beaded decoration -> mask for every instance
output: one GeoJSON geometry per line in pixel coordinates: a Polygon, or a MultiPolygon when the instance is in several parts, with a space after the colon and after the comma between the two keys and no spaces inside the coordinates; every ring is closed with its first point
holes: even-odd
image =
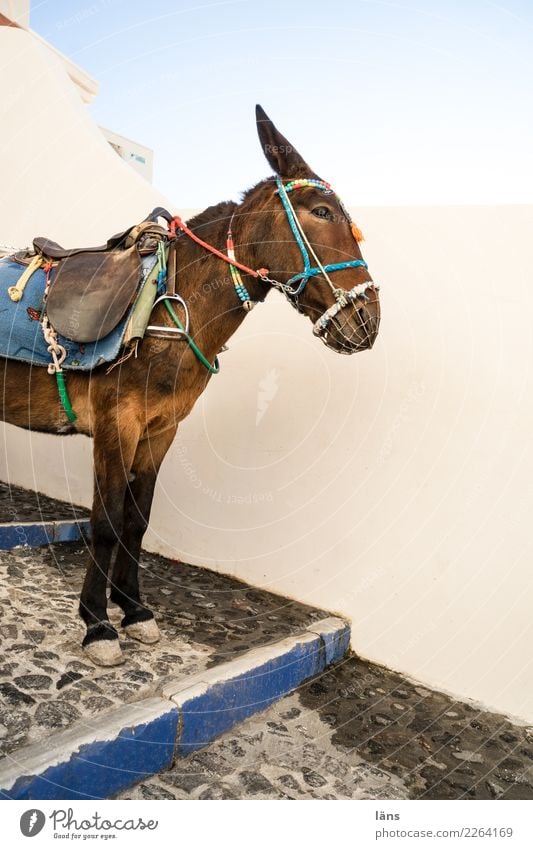
{"type": "Polygon", "coordinates": [[[290,192],[295,188],[299,188],[307,186],[311,186],[319,188],[329,193],[334,193],[330,184],[322,180],[310,178],[300,178],[291,181],[285,185],[285,191],[290,192]]]}
{"type": "MultiPolygon", "coordinates": [[[[230,272],[235,289],[244,309],[247,311],[251,311],[255,305],[255,303],[251,298],[243,282],[239,271],[234,264],[230,264],[230,272]]],[[[230,260],[235,261],[235,255],[233,239],[230,225],[227,235],[227,254],[230,260]]]]}

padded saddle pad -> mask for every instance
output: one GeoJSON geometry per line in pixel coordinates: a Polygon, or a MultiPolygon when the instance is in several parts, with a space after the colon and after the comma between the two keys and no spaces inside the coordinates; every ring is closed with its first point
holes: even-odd
{"type": "MultiPolygon", "coordinates": [[[[9,287],[14,286],[27,266],[10,256],[0,260],[0,356],[46,368],[51,362],[51,356],[47,349],[40,322],[44,306],[43,298],[46,281],[46,275],[42,268],[37,269],[30,278],[20,301],[14,303],[8,295],[9,287]]],[[[116,326],[107,336],[91,343],[74,342],[71,337],[58,336],[58,341],[66,350],[67,356],[63,364],[63,370],[88,371],[114,361],[120,354],[126,329],[133,305],[116,326]]],[[[155,253],[142,257],[142,282],[139,289],[140,293],[156,262],[155,253]]]]}
{"type": "Polygon", "coordinates": [[[135,297],[142,279],[141,259],[136,245],[129,248],[111,251],[91,252],[79,252],[60,260],[58,266],[52,273],[51,285],[47,300],[46,311],[52,325],[60,335],[77,342],[95,342],[105,337],[119,324],[135,297]]]}

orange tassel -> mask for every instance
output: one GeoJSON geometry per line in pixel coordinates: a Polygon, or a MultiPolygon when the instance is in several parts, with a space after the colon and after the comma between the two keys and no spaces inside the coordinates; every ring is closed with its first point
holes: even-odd
{"type": "Polygon", "coordinates": [[[352,233],[355,239],[358,243],[364,240],[364,237],[361,230],[359,228],[354,222],[352,222],[351,227],[352,233]]]}

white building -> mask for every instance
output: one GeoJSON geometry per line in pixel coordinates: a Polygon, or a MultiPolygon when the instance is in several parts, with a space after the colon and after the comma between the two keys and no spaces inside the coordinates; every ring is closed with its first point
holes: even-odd
{"type": "MultiPolygon", "coordinates": [[[[98,93],[99,85],[97,81],[76,64],[30,28],[30,0],[0,0],[0,26],[15,26],[25,30],[55,55],[60,61],[74,85],[84,103],[89,104],[98,93]]],[[[153,151],[147,147],[127,138],[112,130],[101,127],[102,133],[117,154],[147,180],[151,183],[153,170],[153,151]]]]}

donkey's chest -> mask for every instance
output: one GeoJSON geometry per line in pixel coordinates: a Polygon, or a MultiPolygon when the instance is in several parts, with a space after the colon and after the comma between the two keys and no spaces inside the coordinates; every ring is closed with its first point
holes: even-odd
{"type": "Polygon", "coordinates": [[[205,389],[210,376],[200,372],[193,360],[182,362],[178,368],[152,367],[144,377],[144,382],[140,388],[137,384],[136,390],[127,392],[129,398],[135,397],[135,403],[142,425],[149,431],[166,428],[173,425],[177,425],[190,414],[196,402],[205,389]]]}
{"type": "Polygon", "coordinates": [[[158,386],[158,390],[147,395],[145,412],[142,417],[148,430],[159,428],[163,429],[170,425],[177,425],[190,414],[200,393],[194,389],[182,388],[174,391],[163,388],[162,392],[158,386]]]}

